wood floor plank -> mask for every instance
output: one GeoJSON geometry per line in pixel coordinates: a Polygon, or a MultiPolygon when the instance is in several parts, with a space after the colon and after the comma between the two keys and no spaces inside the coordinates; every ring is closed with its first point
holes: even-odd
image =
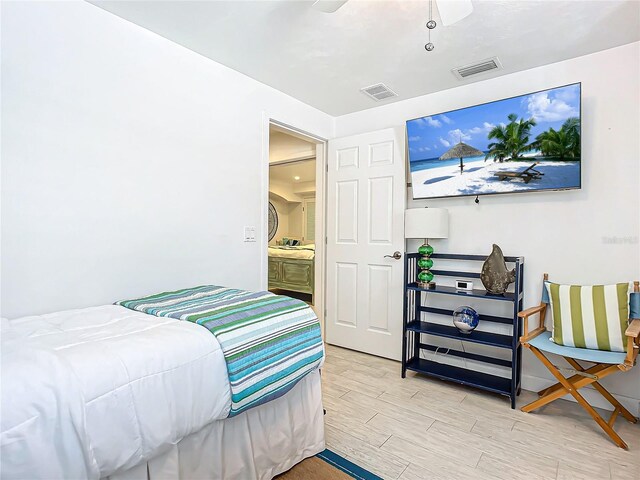
{"type": "Polygon", "coordinates": [[[381,377],[388,373],[400,372],[400,363],[389,360],[379,358],[374,356],[366,355],[344,349],[337,349],[327,349],[327,355],[333,355],[334,363],[338,365],[345,365],[352,369],[361,371],[374,377],[381,377]]]}
{"type": "Polygon", "coordinates": [[[327,372],[323,372],[321,381],[322,383],[322,392],[324,396],[328,395],[335,398],[339,398],[340,397],[349,391],[349,389],[342,386],[340,381],[331,381],[331,379],[327,379],[327,372]]]}
{"type": "Polygon", "coordinates": [[[331,353],[333,357],[348,361],[357,363],[361,365],[382,369],[388,372],[401,374],[401,364],[400,362],[361,353],[350,350],[332,346],[328,346],[327,351],[331,353]]]}
{"type": "MultiPolygon", "coordinates": [[[[508,446],[512,451],[525,452],[540,455],[563,462],[565,467],[572,468],[579,472],[591,472],[595,479],[608,460],[602,458],[597,448],[585,450],[585,444],[577,440],[581,437],[575,434],[573,439],[567,439],[554,430],[537,430],[532,432],[515,429],[510,432],[498,431],[491,429],[487,429],[480,422],[472,428],[472,433],[477,434],[495,443],[508,446]]],[[[533,458],[523,464],[536,468],[536,463],[533,458]]],[[[617,459],[618,452],[615,453],[617,459]]]]}
{"type": "Polygon", "coordinates": [[[450,453],[460,452],[458,459],[422,447],[413,442],[392,435],[391,437],[380,449],[421,467],[437,478],[447,478],[451,479],[464,478],[491,478],[475,468],[466,464],[462,459],[466,454],[466,445],[459,448],[450,453]]]}
{"type": "Polygon", "coordinates": [[[435,393],[436,392],[441,392],[446,394],[450,393],[457,396],[461,395],[465,396],[470,393],[477,392],[479,391],[475,388],[432,377],[425,376],[415,372],[408,371],[406,378],[401,380],[410,383],[422,391],[435,393]]]}
{"type": "Polygon", "coordinates": [[[374,428],[367,423],[363,423],[355,419],[350,414],[345,414],[340,411],[328,410],[325,419],[325,425],[330,425],[351,435],[375,447],[379,447],[388,440],[391,435],[374,428]]]}
{"type": "Polygon", "coordinates": [[[499,457],[487,454],[483,454],[477,466],[477,470],[481,471],[488,475],[492,478],[498,480],[552,480],[556,478],[556,470],[550,476],[542,472],[539,473],[533,472],[529,469],[525,470],[521,468],[521,465],[510,458],[507,452],[499,457]]]}
{"type": "Polygon", "coordinates": [[[602,480],[611,480],[610,467],[608,462],[600,462],[595,465],[592,461],[588,464],[577,464],[574,462],[568,462],[560,459],[556,480],[591,480],[595,479],[602,480]]]}
{"type": "MultiPolygon", "coordinates": [[[[637,452],[640,451],[640,422],[633,424],[625,420],[619,416],[615,424],[615,429],[626,442],[629,446],[629,450],[637,452]]],[[[640,463],[640,455],[634,455],[638,460],[639,465],[640,463]]]]}
{"type": "Polygon", "coordinates": [[[411,462],[399,478],[399,480],[444,480],[433,475],[433,473],[411,462]]]}
{"type": "Polygon", "coordinates": [[[342,397],[336,398],[328,396],[323,399],[324,408],[328,411],[333,410],[348,415],[364,424],[369,420],[375,416],[378,412],[374,409],[352,404],[345,400],[343,395],[342,397]]]}
{"type": "Polygon", "coordinates": [[[437,454],[451,457],[451,461],[460,462],[468,466],[475,467],[482,453],[482,452],[473,446],[468,446],[468,442],[458,443],[457,438],[455,443],[450,435],[431,428],[419,428],[415,425],[407,421],[399,421],[386,416],[382,414],[377,415],[366,423],[385,433],[390,433],[394,436],[437,454]],[[464,447],[465,453],[463,457],[455,453],[459,451],[461,445],[467,445],[464,447]]]}
{"type": "Polygon", "coordinates": [[[447,434],[435,429],[429,428],[425,434],[420,436],[420,439],[408,439],[397,436],[398,439],[404,440],[419,448],[448,458],[453,462],[470,467],[475,468],[483,453],[476,445],[471,442],[461,443],[447,434]]]}
{"type": "Polygon", "coordinates": [[[610,475],[612,480],[640,480],[640,465],[621,465],[615,462],[609,462],[610,470],[610,475]]]}
{"type": "Polygon", "coordinates": [[[386,479],[397,479],[405,470],[409,462],[403,460],[396,456],[371,445],[356,438],[349,434],[328,425],[325,430],[326,441],[329,448],[334,449],[337,453],[345,455],[355,463],[386,479]]]}
{"type": "Polygon", "coordinates": [[[349,369],[350,365],[346,364],[342,364],[342,365],[337,364],[332,361],[331,362],[325,361],[324,366],[323,364],[322,370],[323,374],[327,372],[336,373],[334,374],[339,374],[349,369]]]}
{"type": "MultiPolygon", "coordinates": [[[[469,432],[476,422],[476,418],[459,411],[452,405],[441,402],[434,402],[428,399],[412,397],[411,399],[403,399],[395,396],[388,393],[384,393],[377,398],[380,400],[389,403],[398,407],[404,408],[413,412],[419,413],[455,426],[469,432]]],[[[352,392],[345,395],[350,395],[352,392]]]]}
{"type": "MultiPolygon", "coordinates": [[[[466,398],[468,392],[463,389],[459,390],[451,389],[451,390],[439,388],[434,388],[431,384],[427,384],[420,388],[414,396],[421,398],[427,401],[432,401],[445,402],[448,404],[458,404],[466,398]]],[[[398,396],[395,392],[389,392],[392,394],[398,396]]]]}
{"type": "MultiPolygon", "coordinates": [[[[537,438],[548,444],[562,446],[567,455],[573,458],[581,458],[585,452],[592,454],[597,454],[597,458],[606,461],[613,461],[625,465],[640,464],[640,457],[635,450],[626,451],[617,447],[592,419],[588,417],[582,425],[574,424],[573,427],[567,426],[558,426],[546,430],[535,427],[528,423],[516,422],[513,430],[521,438],[523,432],[529,433],[529,438],[537,438]]],[[[574,408],[581,408],[574,403],[566,401],[574,408]]],[[[628,440],[633,436],[629,435],[625,438],[628,440]]]]}
{"type": "Polygon", "coordinates": [[[427,419],[424,423],[418,424],[410,418],[401,418],[401,416],[394,418],[378,412],[374,417],[367,422],[367,425],[390,436],[393,435],[412,441],[419,443],[428,442],[428,429],[434,423],[434,419],[427,419]]]}
{"type": "MultiPolygon", "coordinates": [[[[511,430],[516,421],[508,415],[498,415],[475,403],[466,401],[467,395],[461,398],[455,395],[448,395],[444,402],[440,396],[433,396],[420,391],[412,398],[416,401],[422,401],[426,403],[442,402],[451,407],[459,414],[464,414],[477,420],[487,420],[491,421],[494,427],[506,430],[511,430]],[[460,402],[456,399],[460,398],[460,402]]],[[[501,407],[509,409],[508,400],[504,399],[505,404],[501,407]]]]}
{"type": "MultiPolygon", "coordinates": [[[[398,404],[390,403],[379,398],[375,398],[353,391],[351,391],[341,397],[341,399],[358,406],[365,407],[375,411],[378,413],[383,413],[394,418],[409,420],[416,423],[429,426],[436,418],[428,416],[429,412],[419,407],[412,404],[398,404]]],[[[397,400],[395,396],[393,400],[397,400]]],[[[467,423],[462,424],[467,426],[467,423]]]]}
{"type": "MultiPolygon", "coordinates": [[[[461,403],[460,408],[464,409],[471,408],[479,408],[494,418],[498,416],[525,423],[529,423],[538,427],[544,426],[553,428],[558,425],[558,421],[554,421],[553,417],[539,415],[535,413],[531,414],[522,412],[519,408],[513,409],[508,408],[508,400],[506,397],[494,394],[486,394],[477,390],[468,394],[461,403]]],[[[522,406],[539,397],[531,392],[523,392],[518,399],[518,405],[522,406]]],[[[568,424],[575,424],[574,419],[562,416],[561,423],[568,424]]],[[[579,420],[581,423],[584,419],[583,415],[579,420]]]]}
{"type": "Polygon", "coordinates": [[[543,454],[537,449],[538,445],[527,446],[528,448],[524,448],[512,442],[505,442],[500,436],[486,437],[478,434],[474,432],[475,427],[471,432],[465,432],[455,428],[447,424],[437,421],[430,427],[429,432],[433,433],[438,432],[450,439],[451,443],[461,445],[470,444],[475,446],[479,450],[496,458],[501,458],[505,456],[505,452],[509,452],[508,455],[511,461],[517,464],[519,470],[533,474],[539,474],[547,478],[555,478],[558,466],[558,460],[555,456],[543,454]]]}
{"type": "MultiPolygon", "coordinates": [[[[616,447],[578,404],[564,400],[559,400],[532,414],[510,409],[506,398],[468,387],[419,375],[409,372],[406,379],[400,378],[400,363],[327,345],[327,356],[323,373],[323,400],[326,411],[326,447],[384,478],[408,480],[497,479],[539,479],[640,480],[640,424],[632,425],[619,418],[615,427],[631,448],[628,452],[616,447]]],[[[519,407],[538,397],[534,393],[523,391],[518,400],[519,407]]]]}
{"type": "Polygon", "coordinates": [[[398,376],[386,374],[384,377],[373,377],[363,376],[361,372],[349,369],[340,374],[341,379],[345,378],[363,383],[375,388],[382,389],[381,393],[389,393],[393,392],[395,395],[410,398],[420,391],[417,385],[403,381],[398,374],[398,376]]]}
{"type": "MultiPolygon", "coordinates": [[[[374,397],[378,396],[385,392],[385,389],[381,386],[373,386],[367,383],[361,382],[345,376],[344,374],[336,375],[328,372],[325,376],[328,383],[336,384],[348,391],[355,391],[374,397]]],[[[363,377],[361,373],[359,377],[363,377]]]]}

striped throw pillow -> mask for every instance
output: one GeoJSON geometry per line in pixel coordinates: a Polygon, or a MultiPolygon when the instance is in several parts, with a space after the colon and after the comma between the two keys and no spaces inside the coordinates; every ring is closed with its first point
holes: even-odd
{"type": "Polygon", "coordinates": [[[626,351],[625,338],[624,333],[627,327],[629,311],[629,283],[622,283],[611,285],[580,286],[572,285],[562,285],[549,282],[545,282],[545,288],[548,294],[553,321],[553,329],[551,339],[554,343],[561,345],[582,348],[620,352],[626,351]]]}

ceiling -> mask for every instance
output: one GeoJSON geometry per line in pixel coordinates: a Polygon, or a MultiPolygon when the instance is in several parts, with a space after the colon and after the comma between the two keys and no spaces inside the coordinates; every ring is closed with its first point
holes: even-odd
{"type": "Polygon", "coordinates": [[[305,161],[297,161],[297,162],[280,165],[270,165],[269,170],[270,180],[273,180],[285,183],[289,183],[298,184],[306,182],[315,182],[316,164],[315,160],[307,160],[305,161]],[[295,177],[299,177],[299,180],[295,180],[295,177]]]}
{"type": "Polygon", "coordinates": [[[316,145],[312,143],[279,130],[271,124],[269,134],[269,161],[270,163],[305,159],[316,156],[316,145]]]}
{"type": "Polygon", "coordinates": [[[640,40],[640,1],[549,0],[473,1],[474,10],[471,15],[451,26],[443,27],[434,7],[438,27],[431,32],[435,50],[427,53],[424,48],[427,38],[428,2],[411,0],[351,0],[335,13],[327,14],[311,8],[312,1],[265,0],[261,1],[112,1],[90,0],[100,7],[330,114],[337,116],[513,72],[568,59],[640,40]],[[465,80],[458,80],[451,72],[452,68],[477,62],[497,55],[504,70],[480,74],[465,80]],[[377,102],[362,94],[359,89],[382,81],[400,96],[377,102]]]}

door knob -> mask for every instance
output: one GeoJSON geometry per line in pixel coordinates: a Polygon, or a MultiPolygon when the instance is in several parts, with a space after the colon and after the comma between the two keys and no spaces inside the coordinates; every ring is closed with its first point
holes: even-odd
{"type": "Polygon", "coordinates": [[[385,255],[384,258],[393,258],[397,260],[398,260],[401,258],[402,254],[398,251],[397,251],[392,254],[394,255],[385,255]]]}

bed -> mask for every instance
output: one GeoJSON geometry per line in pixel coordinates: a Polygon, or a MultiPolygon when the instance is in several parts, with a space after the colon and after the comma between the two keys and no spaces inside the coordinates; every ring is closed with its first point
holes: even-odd
{"type": "Polygon", "coordinates": [[[114,480],[199,478],[216,479],[269,479],[324,449],[324,433],[318,364],[283,395],[230,416],[234,407],[234,378],[229,375],[223,343],[206,328],[191,322],[140,312],[118,305],[96,307],[2,321],[2,413],[0,439],[2,478],[109,478],[114,480]]]}
{"type": "Polygon", "coordinates": [[[294,246],[268,246],[268,277],[269,289],[279,289],[310,294],[313,296],[314,290],[314,279],[315,245],[294,246]]]}

